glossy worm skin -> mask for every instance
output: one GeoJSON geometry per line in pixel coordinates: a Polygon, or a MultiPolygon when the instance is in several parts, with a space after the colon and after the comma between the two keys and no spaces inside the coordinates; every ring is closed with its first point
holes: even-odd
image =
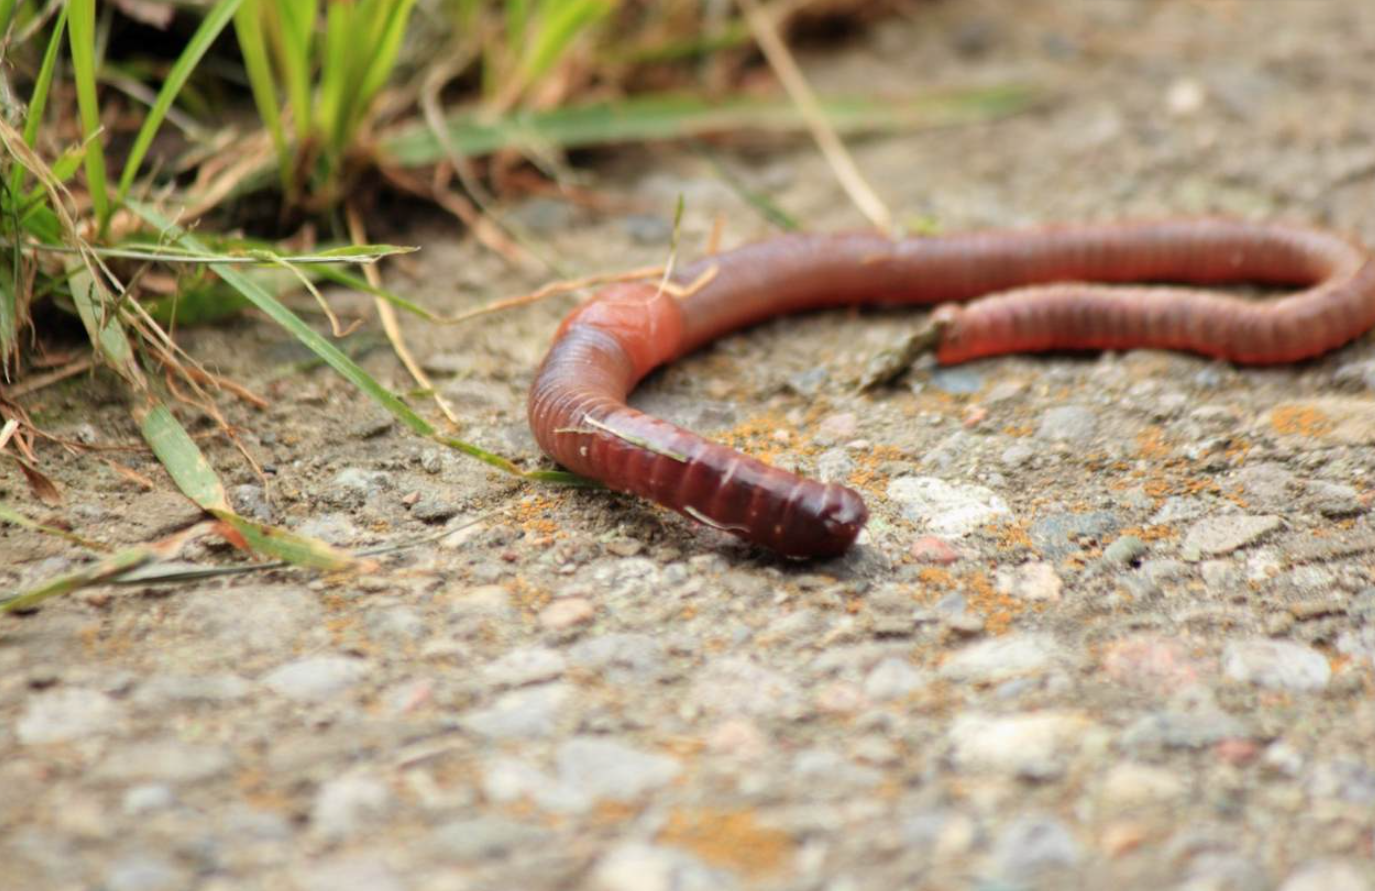
{"type": "Polygon", "coordinates": [[[1285,363],[1320,355],[1375,327],[1375,263],[1363,248],[1335,234],[1293,226],[1204,219],[1147,223],[1071,226],[891,240],[872,234],[788,235],[707,258],[679,272],[674,281],[685,286],[715,267],[708,284],[679,299],[648,283],[612,286],[566,317],[532,384],[528,406],[530,425],[542,449],[562,465],[615,489],[634,493],[790,557],[838,556],[852,543],[868,518],[864,502],[852,489],[799,477],[626,406],[625,398],[646,373],[727,333],[783,313],[853,305],[942,304],[932,318],[940,323],[936,357],[943,364],[1020,351],[1168,348],[1249,364],[1285,363]],[[1240,283],[1303,288],[1274,301],[1254,301],[1202,287],[1240,283]]]}

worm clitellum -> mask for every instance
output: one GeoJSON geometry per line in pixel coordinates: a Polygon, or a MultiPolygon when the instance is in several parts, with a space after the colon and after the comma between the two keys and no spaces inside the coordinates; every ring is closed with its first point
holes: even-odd
{"type": "Polygon", "coordinates": [[[892,240],[873,234],[789,235],[713,256],[680,271],[674,281],[687,284],[716,267],[706,285],[679,298],[649,283],[611,286],[566,317],[532,384],[528,406],[530,425],[542,449],[562,465],[617,490],[633,493],[790,557],[838,556],[853,542],[868,517],[862,498],[850,488],[799,477],[626,406],[626,396],[651,369],[689,353],[727,333],[784,313],[854,305],[943,304],[934,312],[936,359],[946,364],[1011,352],[1149,347],[1182,350],[1245,364],[1287,363],[1319,355],[1358,337],[1375,325],[1375,264],[1363,248],[1333,233],[1292,226],[1207,219],[1147,223],[1064,226],[892,240]],[[1202,287],[1232,283],[1303,288],[1275,300],[1258,301],[1202,287]]]}

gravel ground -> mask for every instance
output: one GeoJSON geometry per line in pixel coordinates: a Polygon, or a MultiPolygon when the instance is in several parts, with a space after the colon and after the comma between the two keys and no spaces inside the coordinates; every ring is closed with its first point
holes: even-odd
{"type": "MultiPolygon", "coordinates": [[[[202,889],[715,891],[719,889],[1187,889],[1191,891],[1370,891],[1375,885],[1375,522],[1375,344],[1363,342],[1306,365],[1254,371],[1158,351],[999,359],[914,374],[876,397],[852,397],[849,383],[916,315],[836,313],[769,323],[658,374],[637,398],[643,405],[787,465],[858,486],[874,513],[862,544],[841,561],[784,563],[663,511],[611,494],[524,487],[408,436],[324,370],[291,370],[303,356],[282,332],[254,319],[184,335],[190,350],[273,399],[265,414],[233,408],[250,450],[270,471],[270,493],[223,444],[211,448],[241,509],[353,548],[454,530],[439,542],[388,556],[376,575],[330,578],[278,571],[173,587],[96,589],[0,624],[0,885],[7,889],[202,889]]],[[[900,218],[954,228],[1201,211],[1317,222],[1375,237],[1368,199],[1375,181],[1375,5],[1357,0],[989,2],[934,4],[806,67],[830,91],[1023,81],[1044,86],[1054,100],[1007,122],[860,142],[857,160],[900,218]]],[[[684,251],[699,251],[719,217],[729,244],[768,235],[767,226],[698,154],[660,148],[617,152],[589,175],[611,210],[533,199],[511,213],[559,254],[596,270],[661,260],[676,195],[687,198],[684,251]]],[[[522,391],[565,305],[544,305],[453,332],[413,325],[411,341],[480,444],[536,462],[522,391]]],[[[60,515],[92,538],[144,541],[195,521],[185,502],[89,461],[54,468],[68,495],[60,515]]],[[[391,283],[447,311],[536,284],[431,219],[406,236],[426,247],[391,283]]],[[[723,157],[735,174],[819,231],[860,224],[811,150],[767,141],[723,157]]],[[[57,431],[111,445],[137,439],[117,388],[100,378],[42,391],[30,406],[57,431]]],[[[71,565],[61,542],[3,529],[0,587],[31,583],[71,565]]],[[[381,348],[363,357],[372,373],[404,389],[395,361],[381,348]]],[[[110,453],[133,470],[157,476],[152,459],[136,451],[110,453]]],[[[233,557],[207,543],[192,558],[233,557]]]]}

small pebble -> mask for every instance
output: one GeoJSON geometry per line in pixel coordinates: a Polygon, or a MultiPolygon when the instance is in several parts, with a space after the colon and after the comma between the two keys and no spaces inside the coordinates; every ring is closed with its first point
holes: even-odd
{"type": "Polygon", "coordinates": [[[1293,692],[1309,692],[1324,689],[1331,677],[1331,669],[1327,659],[1319,652],[1301,644],[1261,638],[1227,644],[1223,657],[1224,672],[1229,679],[1272,689],[1287,690],[1293,692]]]}
{"type": "Polygon", "coordinates": [[[1069,405],[1050,409],[1043,413],[1036,434],[1037,439],[1059,442],[1070,442],[1084,445],[1092,441],[1097,432],[1098,422],[1098,412],[1085,406],[1069,405]]]}
{"type": "Polygon", "coordinates": [[[282,665],[265,676],[262,681],[268,688],[281,695],[299,702],[321,702],[334,698],[359,682],[368,672],[368,666],[359,660],[335,656],[317,656],[293,661],[282,665]]]}
{"type": "Polygon", "coordinates": [[[1223,555],[1256,542],[1281,526],[1282,522],[1278,516],[1270,515],[1255,516],[1239,514],[1203,519],[1191,526],[1185,535],[1182,546],[1182,552],[1186,559],[1198,559],[1202,556],[1214,556],[1223,555]]]}
{"type": "Polygon", "coordinates": [[[957,562],[960,558],[960,554],[955,548],[942,538],[935,536],[924,536],[915,540],[910,547],[909,552],[918,562],[939,565],[947,565],[957,562]]]}
{"type": "Polygon", "coordinates": [[[970,683],[994,683],[1020,676],[1043,673],[1053,665],[1057,655],[1057,648],[1051,639],[1045,636],[1028,634],[1011,634],[968,646],[957,651],[942,664],[939,670],[940,675],[946,679],[970,683]]]}
{"type": "Polygon", "coordinates": [[[981,526],[1001,517],[1011,515],[1007,503],[990,489],[975,484],[953,483],[934,477],[905,476],[892,480],[887,487],[887,496],[898,505],[906,518],[923,526],[937,536],[952,537],[967,536],[981,526]]]}
{"type": "Polygon", "coordinates": [[[595,616],[595,609],[589,600],[579,597],[567,597],[555,601],[540,611],[538,618],[541,626],[549,630],[561,631],[591,622],[595,616]]]}
{"type": "Polygon", "coordinates": [[[125,710],[122,705],[103,693],[81,688],[59,688],[32,696],[19,719],[15,729],[19,742],[26,745],[44,745],[71,741],[112,732],[120,727],[125,717],[125,710]]]}

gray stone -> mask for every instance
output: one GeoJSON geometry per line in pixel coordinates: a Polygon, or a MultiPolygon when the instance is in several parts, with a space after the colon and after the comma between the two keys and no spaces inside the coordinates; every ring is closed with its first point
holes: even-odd
{"type": "Polygon", "coordinates": [[[520,202],[505,213],[505,219],[509,223],[528,230],[534,235],[554,235],[568,230],[577,225],[578,209],[568,202],[540,196],[536,196],[520,202]]]}
{"type": "Polygon", "coordinates": [[[1053,441],[1068,442],[1084,445],[1092,441],[1097,432],[1097,413],[1093,409],[1083,406],[1070,405],[1054,407],[1043,413],[1036,435],[1040,439],[1053,441]]]}
{"type": "Polygon", "coordinates": [[[125,718],[125,711],[122,705],[103,693],[81,688],[60,688],[39,693],[30,698],[15,727],[17,737],[20,743],[28,745],[41,745],[66,742],[113,732],[120,728],[125,718]]]}
{"type": "Polygon", "coordinates": [[[209,675],[156,674],[140,684],[133,696],[133,701],[142,708],[156,708],[178,703],[211,704],[224,704],[242,699],[248,695],[251,688],[249,683],[237,675],[225,673],[209,675]]]}
{"type": "Polygon", "coordinates": [[[1037,453],[1035,449],[1024,443],[1019,442],[1007,447],[1000,455],[1000,461],[1009,468],[1016,468],[1024,466],[1034,458],[1037,453]]]}
{"type": "Polygon", "coordinates": [[[686,853],[675,849],[628,841],[613,848],[597,861],[590,876],[589,891],[730,891],[738,886],[729,874],[713,869],[686,853]]]}
{"type": "Polygon", "coordinates": [[[1105,549],[1103,555],[1103,560],[1106,564],[1123,566],[1132,564],[1147,552],[1147,545],[1139,537],[1127,535],[1120,537],[1105,549]]]}
{"type": "Polygon", "coordinates": [[[316,599],[305,589],[292,586],[264,585],[224,590],[198,590],[183,599],[182,615],[188,631],[199,638],[211,640],[235,649],[263,651],[276,651],[287,647],[304,631],[320,624],[322,614],[316,599]]]}
{"type": "Polygon", "coordinates": [[[1375,359],[1366,359],[1343,363],[1333,374],[1333,381],[1340,386],[1350,389],[1360,390],[1362,389],[1375,391],[1375,359]]]}
{"type": "Polygon", "coordinates": [[[1071,868],[1079,862],[1081,855],[1080,846],[1068,828],[1061,822],[1049,816],[1028,816],[1016,819],[1003,829],[995,842],[993,854],[1001,876],[1010,882],[1019,883],[1053,870],[1071,868]]]}
{"type": "Polygon", "coordinates": [[[1201,749],[1226,739],[1245,738],[1249,736],[1248,730],[1240,720],[1215,708],[1192,710],[1168,709],[1147,714],[1134,721],[1123,733],[1122,745],[1129,750],[1149,749],[1158,747],[1201,749]]]}
{"type": "Polygon", "coordinates": [[[92,775],[101,780],[119,783],[157,783],[170,784],[202,782],[226,773],[235,763],[226,748],[215,745],[185,743],[175,739],[164,738],[137,742],[110,752],[93,770],[92,775]]]}
{"type": "Polygon", "coordinates": [[[492,705],[470,711],[460,718],[460,725],[475,733],[497,739],[507,739],[547,737],[554,732],[563,709],[571,695],[571,688],[562,682],[515,690],[499,697],[492,705]]]}
{"type": "Polygon", "coordinates": [[[966,395],[978,393],[983,388],[983,377],[974,370],[964,367],[938,367],[931,372],[928,378],[930,383],[934,388],[943,392],[955,395],[966,395]]]}
{"type": "Polygon", "coordinates": [[[1357,515],[1365,511],[1359,492],[1350,485],[1317,480],[1307,482],[1305,489],[1305,504],[1328,518],[1338,518],[1357,515]]]}
{"type": "Polygon", "coordinates": [[[1027,714],[991,715],[968,713],[956,716],[948,733],[951,761],[962,771],[992,771],[1017,775],[1039,777],[1058,770],[1066,759],[1099,734],[1093,722],[1078,713],[1048,711],[1027,714]]]}
{"type": "Polygon", "coordinates": [[[643,752],[614,740],[595,737],[577,737],[559,745],[555,757],[559,780],[564,787],[595,800],[605,799],[630,800],[670,782],[681,772],[678,760],[665,755],[643,752]]]}
{"type": "Polygon", "coordinates": [[[970,683],[994,683],[1016,677],[1043,673],[1053,666],[1059,651],[1052,638],[1037,634],[1011,634],[964,647],[948,658],[939,669],[940,675],[946,679],[970,683]]]}
{"type": "Polygon", "coordinates": [[[568,655],[569,662],[578,667],[599,672],[611,683],[640,682],[656,679],[663,670],[664,655],[662,642],[648,635],[629,633],[614,633],[586,639],[573,646],[568,655]]]}
{"type": "Polygon", "coordinates": [[[621,218],[621,227],[632,240],[641,245],[654,245],[667,244],[672,237],[673,225],[669,219],[654,214],[632,214],[621,218]]]}
{"type": "Polygon", "coordinates": [[[383,780],[369,772],[342,776],[325,782],[317,792],[311,811],[311,826],[319,836],[329,841],[341,841],[350,839],[375,825],[390,812],[394,804],[394,795],[383,780]]]}
{"type": "Polygon", "coordinates": [[[363,535],[347,513],[331,512],[313,516],[294,527],[294,531],[303,536],[318,539],[328,544],[338,546],[349,546],[363,535]]]}
{"type": "Polygon", "coordinates": [[[110,867],[103,884],[104,891],[170,891],[187,887],[188,876],[184,872],[165,860],[151,855],[135,855],[122,858],[110,867]]]}
{"type": "Polygon", "coordinates": [[[561,676],[566,668],[565,657],[558,651],[543,647],[524,647],[509,651],[482,669],[481,676],[486,683],[499,687],[518,687],[553,680],[561,676]]]}
{"type": "Polygon", "coordinates": [[[1375,807],[1375,769],[1358,761],[1347,759],[1337,759],[1314,764],[1307,782],[1308,793],[1314,798],[1350,802],[1366,808],[1375,807]]]}
{"type": "MultiPolygon", "coordinates": [[[[1279,887],[1279,891],[1371,891],[1372,887],[1369,863],[1364,870],[1351,861],[1324,858],[1306,861],[1293,871],[1279,887]]],[[[1370,387],[1375,390],[1375,381],[1370,387]]]]}
{"type": "Polygon", "coordinates": [[[146,783],[129,788],[122,797],[122,809],[127,815],[135,816],[154,812],[172,807],[176,802],[175,794],[170,786],[160,783],[146,783]]]}
{"type": "Polygon", "coordinates": [[[381,855],[367,853],[351,853],[320,862],[313,863],[301,869],[296,875],[295,887],[303,891],[408,891],[410,886],[402,881],[381,855]]]}
{"type": "Polygon", "coordinates": [[[981,526],[1010,514],[1007,503],[989,488],[973,484],[952,483],[933,477],[904,476],[891,481],[887,488],[887,496],[899,506],[905,518],[936,534],[951,537],[964,537],[981,526]]]}
{"type": "Polygon", "coordinates": [[[1239,854],[1222,851],[1206,851],[1191,859],[1186,879],[1177,887],[1179,891],[1270,891],[1272,886],[1264,868],[1259,864],[1239,854]]]}
{"type": "Polygon", "coordinates": [[[1082,538],[1101,540],[1118,529],[1122,522],[1116,513],[1108,511],[1080,513],[1062,513],[1046,516],[1034,522],[1029,531],[1033,543],[1045,559],[1057,562],[1078,551],[1080,547],[1076,540],[1082,538]]]}
{"type": "Polygon", "coordinates": [[[420,499],[411,509],[411,515],[420,521],[430,524],[436,524],[443,523],[459,513],[459,507],[457,503],[439,498],[428,497],[420,499]]]}
{"type": "Polygon", "coordinates": [[[456,820],[440,826],[429,834],[425,845],[436,859],[464,862],[489,859],[519,850],[530,850],[539,846],[550,834],[547,829],[498,816],[483,816],[475,818],[456,820]]]}
{"type": "Polygon", "coordinates": [[[1259,638],[1227,644],[1223,659],[1225,675],[1232,680],[1264,687],[1299,692],[1307,692],[1324,689],[1331,677],[1331,668],[1325,656],[1310,647],[1290,642],[1259,638]]]}
{"type": "Polygon", "coordinates": [[[795,681],[782,673],[759,665],[747,658],[739,656],[727,656],[713,661],[699,673],[689,695],[689,700],[707,711],[719,715],[742,715],[760,717],[792,717],[801,713],[804,706],[802,691],[795,681]]]}
{"type": "Polygon", "coordinates": [[[1271,510],[1290,509],[1294,503],[1292,491],[1296,484],[1296,479],[1290,471],[1278,464],[1262,462],[1245,466],[1234,473],[1228,481],[1231,486],[1239,485],[1247,502],[1254,507],[1271,510]]]}
{"type": "Polygon", "coordinates": [[[275,693],[302,703],[323,702],[340,695],[359,682],[369,671],[367,664],[352,658],[336,656],[316,656],[296,660],[280,666],[263,677],[263,683],[275,693]]]}
{"type": "Polygon", "coordinates": [[[1282,526],[1279,516],[1234,514],[1214,517],[1201,520],[1192,525],[1184,537],[1182,552],[1186,559],[1198,559],[1202,556],[1216,556],[1226,554],[1255,542],[1282,526]]]}
{"type": "Polygon", "coordinates": [[[370,637],[379,640],[394,643],[417,642],[428,635],[429,623],[419,611],[409,606],[399,605],[391,605],[368,610],[364,617],[364,623],[370,637]]]}
{"type": "Polygon", "coordinates": [[[253,484],[244,484],[233,487],[232,498],[236,509],[240,514],[262,522],[272,522],[274,514],[263,487],[253,484]]]}
{"type": "Polygon", "coordinates": [[[865,695],[874,701],[886,701],[906,696],[925,685],[928,679],[907,660],[896,657],[889,657],[878,664],[871,670],[865,680],[864,687],[865,695]]]}
{"type": "Polygon", "coordinates": [[[337,472],[330,482],[337,500],[346,501],[351,497],[374,499],[392,486],[389,474],[381,471],[370,471],[355,467],[348,467],[337,472]]]}

